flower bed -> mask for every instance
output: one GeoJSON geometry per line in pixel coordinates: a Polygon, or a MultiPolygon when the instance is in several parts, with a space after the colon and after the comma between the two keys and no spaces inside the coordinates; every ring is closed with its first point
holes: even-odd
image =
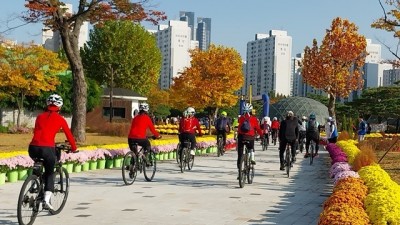
{"type": "MultiPolygon", "coordinates": [[[[68,154],[62,152],[60,160],[65,166],[70,165],[67,169],[71,172],[75,171],[76,172],[90,170],[89,163],[99,163],[96,168],[97,169],[105,168],[120,167],[120,161],[127,152],[130,151],[128,144],[109,144],[111,145],[92,146],[78,147],[79,153],[68,154]],[[115,160],[111,167],[110,161],[115,160]],[[108,159],[109,160],[108,164],[104,165],[108,159]]],[[[0,153],[0,174],[6,173],[7,175],[13,171],[22,168],[29,168],[33,166],[33,160],[28,155],[28,151],[16,151],[14,152],[0,153]]],[[[157,159],[160,160],[172,159],[176,157],[175,153],[179,142],[177,138],[172,139],[168,139],[150,140],[152,146],[151,150],[157,153],[157,159]]],[[[208,137],[197,137],[197,154],[215,152],[216,140],[216,136],[208,137]]],[[[233,139],[233,135],[227,135],[227,148],[235,148],[237,142],[233,139]]],[[[94,169],[94,164],[91,168],[94,169]]],[[[0,184],[5,183],[0,181],[0,184]]]]}
{"type": "Polygon", "coordinates": [[[328,144],[327,148],[332,160],[332,166],[330,170],[330,177],[334,179],[334,189],[332,195],[326,201],[324,205],[324,209],[320,216],[319,224],[380,224],[384,225],[389,224],[400,224],[400,186],[396,182],[392,181],[390,177],[378,164],[366,165],[356,172],[352,170],[352,164],[359,153],[360,154],[364,153],[354,145],[358,142],[351,140],[340,141],[336,144],[328,144]],[[342,157],[341,149],[347,158],[342,157]]]}

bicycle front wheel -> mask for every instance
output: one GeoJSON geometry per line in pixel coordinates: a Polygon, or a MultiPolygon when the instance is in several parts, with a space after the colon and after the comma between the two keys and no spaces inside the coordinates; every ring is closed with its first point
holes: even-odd
{"type": "Polygon", "coordinates": [[[21,225],[29,225],[33,224],[39,211],[40,200],[38,198],[40,191],[40,184],[37,175],[30,175],[24,182],[20,191],[17,208],[17,213],[18,223],[21,225]]]}
{"type": "Polygon", "coordinates": [[[186,169],[186,152],[189,150],[185,147],[182,149],[181,150],[179,158],[180,156],[180,165],[181,173],[183,173],[186,169]]]}
{"type": "Polygon", "coordinates": [[[290,148],[288,147],[287,146],[285,159],[286,165],[286,169],[287,177],[289,177],[291,165],[291,157],[290,148]]]}
{"type": "Polygon", "coordinates": [[[178,144],[176,150],[176,160],[177,164],[181,165],[180,164],[180,157],[179,152],[180,148],[180,144],[178,144]]]}
{"type": "Polygon", "coordinates": [[[60,167],[56,169],[55,176],[55,182],[53,195],[51,199],[51,205],[53,206],[53,210],[49,210],[52,215],[55,215],[61,212],[65,205],[68,197],[69,189],[70,185],[69,180],[69,175],[66,169],[67,168],[60,167]]]}
{"type": "Polygon", "coordinates": [[[217,152],[217,156],[220,157],[223,153],[222,154],[223,148],[222,150],[223,146],[222,147],[223,143],[222,144],[223,140],[220,138],[219,137],[218,142],[217,147],[218,145],[217,149],[218,147],[217,152]]]}
{"type": "Polygon", "coordinates": [[[124,157],[122,167],[122,176],[123,180],[126,185],[130,185],[133,184],[136,178],[137,174],[136,164],[137,162],[135,153],[133,151],[129,151],[124,157]]]}
{"type": "Polygon", "coordinates": [[[146,159],[144,161],[143,166],[144,176],[147,182],[148,181],[152,181],[153,177],[154,178],[156,171],[156,159],[155,154],[153,151],[149,151],[151,152],[147,153],[146,159]]]}

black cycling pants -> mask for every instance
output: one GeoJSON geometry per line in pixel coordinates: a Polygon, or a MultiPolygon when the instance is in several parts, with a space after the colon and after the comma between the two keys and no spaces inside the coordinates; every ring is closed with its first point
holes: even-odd
{"type": "Polygon", "coordinates": [[[191,143],[191,149],[194,150],[196,146],[196,141],[195,134],[189,133],[183,133],[179,134],[179,140],[181,144],[181,149],[182,149],[184,141],[187,140],[189,140],[191,143]]]}
{"type": "Polygon", "coordinates": [[[307,135],[306,140],[306,153],[309,153],[309,148],[311,140],[313,140],[315,143],[315,153],[318,153],[319,147],[319,137],[317,136],[313,136],[307,135]]]}
{"type": "Polygon", "coordinates": [[[136,149],[136,151],[133,147],[135,143],[136,143],[143,148],[145,152],[149,152],[151,150],[151,146],[150,142],[147,138],[143,139],[138,139],[128,138],[128,144],[131,151],[135,151],[134,152],[137,156],[139,149],[136,149]]]}
{"type": "Polygon", "coordinates": [[[279,151],[280,163],[283,164],[284,160],[284,153],[286,149],[286,145],[289,144],[290,144],[291,148],[291,152],[292,158],[294,158],[296,154],[296,148],[295,150],[296,144],[296,140],[290,140],[282,139],[284,140],[280,140],[279,145],[279,151]]]}
{"type": "Polygon", "coordinates": [[[55,151],[55,148],[51,147],[37,146],[29,145],[28,151],[29,155],[32,159],[44,159],[43,163],[44,165],[45,171],[43,175],[44,183],[45,187],[45,191],[49,191],[54,192],[54,169],[57,159],[55,151]]]}
{"type": "Polygon", "coordinates": [[[241,135],[243,134],[238,134],[238,141],[237,143],[238,149],[237,167],[239,170],[241,160],[242,160],[244,148],[245,143],[243,143],[243,140],[247,140],[249,142],[245,144],[248,150],[249,148],[249,152],[253,152],[254,150],[254,136],[253,138],[246,136],[241,135]]]}
{"type": "Polygon", "coordinates": [[[222,135],[223,141],[223,145],[226,146],[226,140],[227,134],[226,130],[217,130],[217,138],[218,136],[218,135],[222,135]]]}

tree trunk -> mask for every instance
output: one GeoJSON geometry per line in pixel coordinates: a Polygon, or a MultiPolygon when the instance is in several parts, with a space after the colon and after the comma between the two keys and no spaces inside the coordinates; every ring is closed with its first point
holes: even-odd
{"type": "Polygon", "coordinates": [[[81,58],[78,44],[80,27],[81,27],[82,21],[77,21],[73,30],[72,30],[67,26],[61,27],[59,31],[61,36],[64,49],[67,57],[70,64],[73,78],[73,90],[72,115],[71,130],[77,142],[82,143],[86,142],[85,129],[86,125],[87,91],[87,85],[84,74],[83,66],[81,58]]]}
{"type": "Polygon", "coordinates": [[[335,101],[336,99],[335,95],[331,94],[329,94],[328,110],[329,116],[334,117],[335,117],[335,101]]]}
{"type": "Polygon", "coordinates": [[[17,100],[17,128],[21,127],[20,126],[20,119],[21,113],[23,110],[24,95],[22,93],[21,96],[17,97],[16,102],[17,100]]]}

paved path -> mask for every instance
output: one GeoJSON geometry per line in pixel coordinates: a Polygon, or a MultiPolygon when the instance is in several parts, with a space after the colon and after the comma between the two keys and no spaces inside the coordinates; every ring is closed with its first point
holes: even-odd
{"type": "MultiPolygon", "coordinates": [[[[123,185],[120,169],[116,169],[91,171],[71,174],[71,187],[68,201],[64,209],[59,215],[51,216],[46,212],[41,212],[35,222],[35,225],[46,224],[69,225],[81,224],[90,225],[116,224],[121,225],[135,224],[142,225],[179,225],[183,224],[198,225],[214,224],[218,225],[227,224],[259,224],[300,225],[317,224],[318,217],[322,210],[321,205],[331,192],[332,188],[331,181],[328,177],[329,157],[327,151],[322,151],[312,166],[299,154],[289,179],[283,171],[279,171],[279,163],[277,146],[272,146],[265,152],[260,151],[261,147],[256,144],[256,174],[253,184],[240,188],[237,181],[236,162],[237,152],[231,151],[219,158],[212,154],[206,156],[196,157],[193,171],[181,173],[175,161],[163,161],[158,164],[158,169],[153,182],[145,182],[143,174],[139,174],[135,183],[130,186],[123,185]]],[[[0,224],[17,224],[16,213],[16,205],[19,191],[23,181],[0,186],[0,224]]]]}

